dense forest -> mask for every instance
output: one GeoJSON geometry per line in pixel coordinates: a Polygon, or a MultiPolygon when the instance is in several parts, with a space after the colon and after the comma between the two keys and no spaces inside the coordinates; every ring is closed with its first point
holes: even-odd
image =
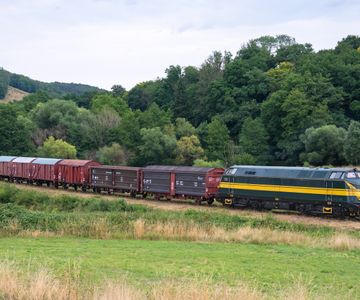
{"type": "Polygon", "coordinates": [[[97,91],[97,92],[101,91],[100,89],[95,87],[83,84],[69,83],[65,83],[57,82],[47,83],[35,80],[23,75],[16,74],[0,68],[0,101],[5,97],[9,86],[16,88],[29,93],[33,93],[39,91],[43,91],[47,92],[49,96],[54,97],[62,97],[69,94],[78,95],[88,92],[97,91]]]}
{"type": "MultiPolygon", "coordinates": [[[[314,51],[311,44],[298,44],[295,39],[285,35],[275,36],[265,36],[250,41],[235,54],[215,51],[198,67],[173,65],[168,67],[164,78],[140,83],[127,92],[121,85],[114,85],[111,91],[85,90],[81,93],[63,89],[56,96],[46,87],[27,81],[24,75],[12,75],[5,71],[0,71],[0,98],[8,84],[33,93],[20,102],[0,105],[0,154],[90,158],[109,164],[143,165],[148,164],[167,164],[225,166],[236,164],[295,165],[360,165],[360,36],[349,36],[340,41],[334,49],[314,51]]],[[[53,88],[60,88],[61,84],[54,83],[53,88]]]]}

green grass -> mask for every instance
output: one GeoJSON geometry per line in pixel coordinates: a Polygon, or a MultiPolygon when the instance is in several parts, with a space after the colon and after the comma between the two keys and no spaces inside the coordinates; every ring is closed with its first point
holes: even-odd
{"type": "Polygon", "coordinates": [[[79,269],[81,280],[91,283],[101,282],[104,278],[125,278],[140,287],[150,282],[156,282],[167,279],[186,279],[209,280],[219,283],[235,284],[240,281],[244,281],[254,285],[265,292],[271,292],[294,283],[300,278],[310,281],[315,290],[320,290],[330,288],[338,293],[347,292],[358,287],[359,281],[360,251],[339,251],[280,245],[262,245],[223,243],[198,243],[163,241],[123,240],[101,240],[66,238],[1,238],[0,243],[0,259],[14,260],[23,268],[36,268],[45,266],[59,275],[66,273],[71,268],[79,269]]]}
{"type": "MultiPolygon", "coordinates": [[[[24,271],[35,271],[44,267],[65,278],[69,275],[74,276],[86,285],[96,285],[109,278],[116,279],[124,279],[141,288],[147,288],[150,284],[157,284],[167,280],[209,281],[214,283],[232,285],[245,282],[266,293],[277,297],[276,293],[286,287],[292,287],[298,280],[303,281],[319,296],[326,290],[326,295],[339,295],[350,292],[360,298],[356,288],[359,284],[360,251],[358,246],[354,248],[343,247],[328,249],[325,245],[338,230],[330,227],[286,222],[277,220],[270,213],[265,217],[257,217],[227,214],[222,212],[209,212],[192,210],[180,211],[166,211],[128,203],[121,199],[107,200],[97,197],[86,199],[74,196],[51,196],[45,193],[21,190],[7,184],[0,184],[0,256],[0,260],[12,260],[24,271]],[[243,243],[236,241],[221,243],[213,239],[211,243],[203,242],[193,242],[202,240],[171,237],[161,234],[135,235],[135,223],[140,220],[147,226],[160,223],[165,227],[180,224],[186,229],[197,225],[199,232],[214,227],[230,232],[245,227],[257,233],[252,229],[269,229],[277,237],[286,232],[297,233],[295,238],[285,245],[282,241],[270,243],[265,240],[243,243]],[[304,234],[316,244],[296,242],[296,238],[304,234]],[[59,235],[56,237],[30,237],[38,235],[43,236],[59,235]],[[137,237],[143,240],[129,240],[137,237]]],[[[360,237],[360,232],[352,230],[342,230],[355,241],[360,237]]]]}
{"type": "MultiPolygon", "coordinates": [[[[265,217],[254,217],[238,215],[231,215],[220,212],[208,212],[189,209],[185,211],[165,211],[141,205],[128,204],[122,199],[107,200],[98,197],[90,198],[83,198],[69,195],[51,196],[46,193],[22,190],[11,185],[2,183],[0,187],[0,227],[5,228],[16,220],[20,229],[31,230],[41,230],[56,231],[66,223],[71,223],[72,226],[85,227],[96,219],[103,218],[115,232],[127,230],[134,220],[143,219],[148,223],[161,222],[191,222],[203,227],[210,226],[216,226],[229,230],[248,226],[254,228],[266,228],[305,233],[315,237],[326,237],[334,233],[336,229],[330,227],[288,222],[277,220],[270,213],[265,217]]],[[[360,238],[360,232],[352,230],[347,230],[347,233],[360,238]]]]}

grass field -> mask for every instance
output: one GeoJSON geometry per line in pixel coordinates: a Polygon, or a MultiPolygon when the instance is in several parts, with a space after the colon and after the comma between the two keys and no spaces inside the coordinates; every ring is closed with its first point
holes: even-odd
{"type": "Polygon", "coordinates": [[[107,201],[99,198],[85,199],[72,196],[50,196],[42,193],[23,191],[7,185],[0,185],[0,298],[11,299],[95,299],[99,298],[108,299],[122,298],[127,299],[269,299],[359,299],[360,236],[358,231],[339,229],[332,227],[288,223],[274,219],[271,214],[260,218],[190,210],[169,212],[137,205],[131,205],[121,200],[107,201]],[[29,290],[35,291],[30,298],[29,290]],[[11,280],[12,284],[2,284],[11,280]]]}

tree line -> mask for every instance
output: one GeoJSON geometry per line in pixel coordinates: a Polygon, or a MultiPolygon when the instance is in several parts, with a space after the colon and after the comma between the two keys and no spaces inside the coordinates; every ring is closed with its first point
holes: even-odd
{"type": "Polygon", "coordinates": [[[127,92],[121,85],[114,85],[110,92],[98,91],[89,91],[80,95],[68,94],[56,100],[41,90],[14,104],[0,106],[0,116],[1,152],[6,154],[56,156],[62,153],[67,157],[92,158],[102,162],[134,165],[157,164],[201,165],[206,166],[226,166],[234,164],[295,165],[355,165],[360,163],[360,36],[349,36],[340,41],[334,49],[315,52],[310,44],[298,44],[295,39],[285,35],[267,36],[252,40],[240,48],[236,54],[214,51],[200,67],[172,65],[167,68],[165,78],[140,83],[127,92]]]}

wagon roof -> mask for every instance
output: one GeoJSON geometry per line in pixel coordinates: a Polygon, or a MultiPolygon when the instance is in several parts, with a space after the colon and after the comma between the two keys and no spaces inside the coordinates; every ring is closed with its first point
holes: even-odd
{"type": "Polygon", "coordinates": [[[123,166],[115,166],[105,165],[101,165],[99,166],[93,166],[90,168],[95,169],[103,169],[120,170],[132,170],[137,171],[141,169],[140,167],[123,166]]]}
{"type": "Polygon", "coordinates": [[[61,161],[60,160],[59,165],[66,166],[77,166],[77,167],[81,166],[85,166],[91,163],[93,163],[97,164],[98,163],[92,160],[79,160],[69,159],[65,159],[61,161]]]}
{"type": "Polygon", "coordinates": [[[45,165],[56,165],[59,161],[60,163],[61,159],[47,158],[39,158],[35,159],[32,163],[34,164],[45,165]]]}
{"type": "Polygon", "coordinates": [[[16,158],[18,157],[14,156],[0,156],[0,162],[10,162],[16,158]]]}
{"type": "Polygon", "coordinates": [[[170,172],[172,171],[179,172],[205,173],[209,172],[218,168],[195,167],[185,166],[170,166],[156,165],[152,165],[144,168],[145,171],[157,171],[170,172]]]}
{"type": "Polygon", "coordinates": [[[20,163],[30,163],[36,159],[35,157],[18,157],[14,159],[13,162],[20,163]]]}

